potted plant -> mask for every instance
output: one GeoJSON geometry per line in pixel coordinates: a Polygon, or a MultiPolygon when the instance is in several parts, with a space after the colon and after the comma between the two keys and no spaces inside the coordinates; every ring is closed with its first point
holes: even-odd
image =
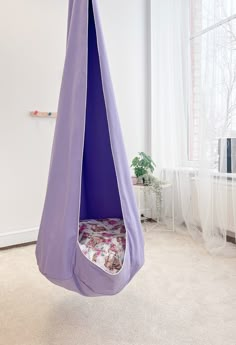
{"type": "Polygon", "coordinates": [[[143,152],[139,152],[138,154],[132,161],[131,167],[133,167],[135,175],[136,176],[132,177],[133,184],[141,183],[145,183],[145,178],[144,176],[150,173],[153,173],[154,170],[156,165],[155,164],[150,156],[143,152]]]}

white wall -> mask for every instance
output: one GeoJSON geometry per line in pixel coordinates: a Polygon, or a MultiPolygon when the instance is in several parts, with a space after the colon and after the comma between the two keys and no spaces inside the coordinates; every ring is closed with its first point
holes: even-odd
{"type": "MultiPolygon", "coordinates": [[[[9,1],[1,0],[1,9],[2,15],[0,25],[0,175],[0,247],[28,241],[35,240],[40,220],[46,188],[47,178],[55,120],[51,119],[37,119],[29,117],[29,111],[34,109],[56,111],[64,58],[67,12],[67,1],[47,0],[27,0],[9,1]]],[[[114,1],[106,0],[99,0],[104,31],[120,116],[129,160],[137,151],[148,149],[145,136],[146,131],[147,101],[146,54],[146,0],[118,0],[114,1]]]]}
{"type": "Polygon", "coordinates": [[[148,76],[148,30],[147,0],[99,0],[100,11],[105,38],[110,68],[114,85],[118,109],[122,127],[129,162],[138,151],[147,151],[148,140],[147,136],[148,126],[148,91],[149,93],[148,76]]]}
{"type": "Polygon", "coordinates": [[[10,244],[21,241],[22,236],[31,239],[35,237],[34,229],[38,227],[45,193],[51,146],[55,120],[51,119],[34,119],[29,116],[29,110],[38,109],[48,111],[56,110],[64,57],[66,17],[67,6],[66,1],[48,0],[37,1],[27,0],[19,0],[17,1],[1,1],[1,11],[4,15],[0,22],[0,119],[0,181],[1,185],[0,192],[0,234],[0,244],[10,244]],[[22,230],[28,230],[25,234],[17,233],[22,230]],[[13,232],[18,232],[13,236],[9,235],[13,232]]]}

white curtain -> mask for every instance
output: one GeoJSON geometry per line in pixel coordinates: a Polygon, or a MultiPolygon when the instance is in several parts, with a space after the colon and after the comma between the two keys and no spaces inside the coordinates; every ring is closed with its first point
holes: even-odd
{"type": "MultiPolygon", "coordinates": [[[[152,148],[152,155],[158,166],[161,178],[171,183],[174,189],[175,217],[175,224],[185,224],[190,234],[196,239],[202,241],[208,250],[213,254],[236,255],[236,246],[231,243],[235,241],[236,223],[236,138],[236,105],[236,2],[232,0],[200,0],[196,1],[184,0],[152,0],[152,134],[151,138],[152,148]]],[[[170,217],[171,200],[163,202],[163,219],[170,217]]]]}
{"type": "Polygon", "coordinates": [[[181,166],[187,158],[186,127],[187,123],[189,92],[188,85],[189,67],[188,63],[189,59],[187,45],[189,37],[189,0],[153,0],[151,4],[151,41],[152,93],[151,97],[152,101],[152,113],[151,126],[152,130],[151,137],[152,146],[151,150],[152,155],[156,160],[159,167],[172,168],[175,166],[181,166]]]}

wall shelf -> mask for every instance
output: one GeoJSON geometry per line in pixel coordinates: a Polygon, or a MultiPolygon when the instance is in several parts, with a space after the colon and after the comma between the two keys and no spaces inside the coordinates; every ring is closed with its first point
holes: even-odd
{"type": "Polygon", "coordinates": [[[30,114],[32,117],[39,118],[39,117],[42,118],[42,117],[45,118],[55,118],[57,117],[57,113],[55,112],[43,112],[36,110],[35,111],[31,111],[30,114]]]}

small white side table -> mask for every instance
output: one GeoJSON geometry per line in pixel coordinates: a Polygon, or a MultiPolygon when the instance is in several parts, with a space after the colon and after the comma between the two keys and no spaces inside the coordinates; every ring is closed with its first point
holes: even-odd
{"type": "MultiPolygon", "coordinates": [[[[161,219],[156,218],[156,220],[153,216],[153,214],[157,214],[157,210],[153,206],[150,187],[144,185],[138,184],[133,186],[136,198],[138,210],[140,215],[140,220],[144,222],[144,226],[146,231],[147,229],[145,225],[145,224],[148,220],[152,220],[156,221],[152,227],[151,225],[151,229],[157,228],[160,223],[161,223],[161,219]],[[149,194],[148,199],[145,195],[145,192],[149,194]],[[144,189],[147,188],[147,190],[144,189]]],[[[166,183],[161,185],[161,192],[163,193],[164,190],[171,188],[171,209],[172,207],[171,214],[172,218],[171,225],[171,229],[166,229],[166,231],[175,231],[175,210],[174,193],[174,189],[172,184],[170,183],[166,183]]],[[[162,208],[161,211],[162,213],[162,208]]]]}

